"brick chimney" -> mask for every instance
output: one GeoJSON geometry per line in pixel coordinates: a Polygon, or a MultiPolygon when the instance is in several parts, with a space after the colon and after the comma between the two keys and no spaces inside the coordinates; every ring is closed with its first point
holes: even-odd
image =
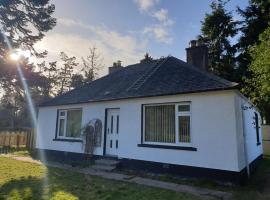
{"type": "Polygon", "coordinates": [[[121,66],[121,61],[119,60],[116,62],[114,62],[112,67],[109,67],[109,74],[110,74],[119,70],[123,68],[122,64],[121,66]]]}
{"type": "Polygon", "coordinates": [[[202,70],[208,71],[208,50],[207,46],[200,41],[198,40],[191,40],[189,44],[189,48],[186,48],[186,57],[187,63],[188,63],[202,70]]]}

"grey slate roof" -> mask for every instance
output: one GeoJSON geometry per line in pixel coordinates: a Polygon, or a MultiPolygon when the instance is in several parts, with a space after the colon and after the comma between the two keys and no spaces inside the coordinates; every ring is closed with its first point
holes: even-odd
{"type": "Polygon", "coordinates": [[[189,93],[207,91],[231,89],[236,88],[237,84],[226,80],[212,74],[200,70],[174,57],[168,57],[157,60],[130,65],[118,71],[103,77],[81,87],[66,93],[41,104],[40,106],[49,106],[74,104],[110,100],[145,97],[189,93]]]}

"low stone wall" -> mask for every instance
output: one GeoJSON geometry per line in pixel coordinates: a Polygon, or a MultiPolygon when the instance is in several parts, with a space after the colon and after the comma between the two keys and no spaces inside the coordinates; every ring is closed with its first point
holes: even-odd
{"type": "Polygon", "coordinates": [[[264,155],[266,155],[270,156],[270,125],[263,125],[262,128],[262,133],[263,147],[263,151],[264,155]]]}

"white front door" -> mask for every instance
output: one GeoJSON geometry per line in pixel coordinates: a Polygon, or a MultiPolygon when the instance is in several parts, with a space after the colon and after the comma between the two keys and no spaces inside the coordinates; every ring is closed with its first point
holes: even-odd
{"type": "Polygon", "coordinates": [[[119,109],[108,109],[107,117],[107,121],[106,140],[106,155],[118,156],[119,140],[119,132],[120,118],[119,113],[120,115],[119,109]]]}

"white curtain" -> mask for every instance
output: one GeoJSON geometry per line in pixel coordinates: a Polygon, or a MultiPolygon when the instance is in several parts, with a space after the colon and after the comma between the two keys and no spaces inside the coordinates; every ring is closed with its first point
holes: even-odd
{"type": "Polygon", "coordinates": [[[145,109],[145,141],[148,142],[152,142],[171,143],[175,143],[175,105],[158,105],[156,106],[146,106],[145,109]]]}

